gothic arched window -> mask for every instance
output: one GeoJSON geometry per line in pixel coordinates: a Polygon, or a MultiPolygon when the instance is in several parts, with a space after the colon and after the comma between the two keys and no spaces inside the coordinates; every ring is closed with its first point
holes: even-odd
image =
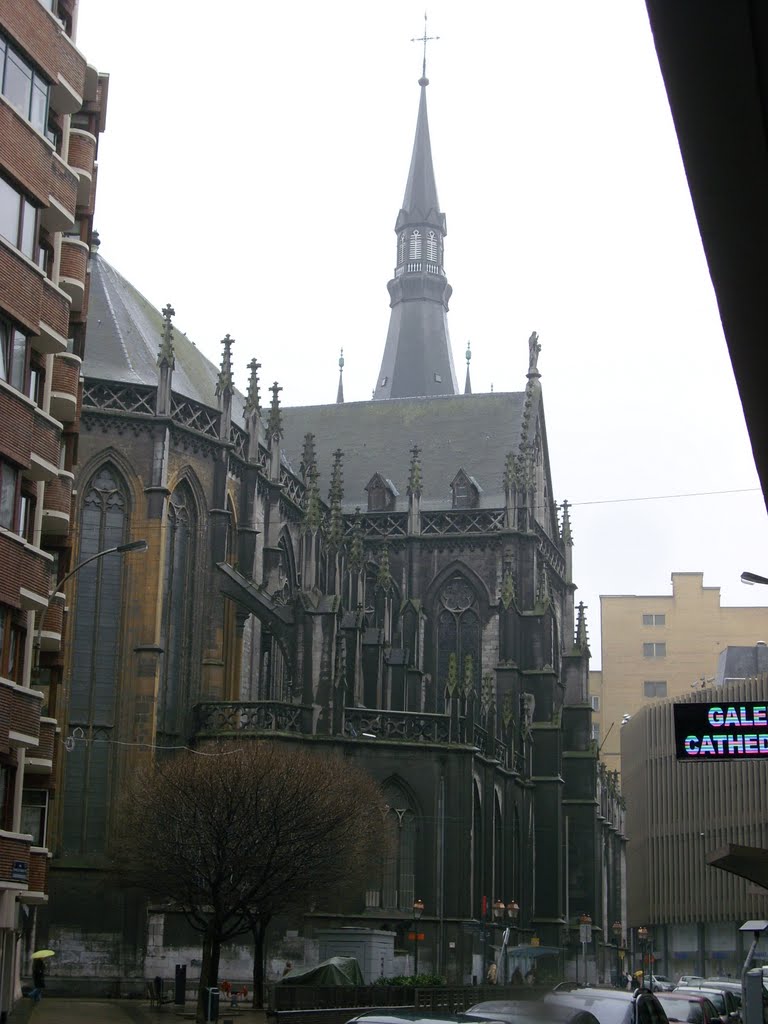
{"type": "Polygon", "coordinates": [[[437,262],[438,258],[438,242],[436,232],[433,230],[429,230],[426,240],[426,253],[427,259],[433,262],[437,262]]]}
{"type": "Polygon", "coordinates": [[[162,645],[164,649],[158,704],[158,742],[176,736],[180,730],[184,696],[187,691],[192,662],[194,586],[196,554],[197,514],[191,487],[183,481],[174,491],[169,501],[163,594],[162,645]]]}
{"type": "Polygon", "coordinates": [[[385,821],[390,839],[384,859],[382,877],[382,908],[411,911],[415,894],[415,865],[416,813],[412,802],[400,786],[390,783],[385,789],[385,821]]]}
{"type": "Polygon", "coordinates": [[[439,686],[444,687],[453,679],[460,690],[466,693],[470,688],[479,694],[479,681],[481,677],[480,637],[480,622],[478,604],[475,592],[463,576],[457,574],[449,579],[440,592],[437,604],[437,665],[439,686]]]}
{"type": "Polygon", "coordinates": [[[417,260],[421,259],[422,253],[422,240],[421,235],[418,229],[414,229],[411,234],[410,241],[409,258],[412,260],[417,260]]]}
{"type": "MultiPolygon", "coordinates": [[[[111,554],[95,560],[78,572],[76,613],[72,634],[72,668],[70,682],[69,731],[80,737],[67,755],[64,788],[63,845],[65,852],[98,855],[104,851],[107,836],[108,810],[111,804],[111,745],[117,714],[116,706],[121,662],[125,652],[121,650],[124,559],[118,554],[111,554]]],[[[119,471],[108,463],[99,469],[84,488],[80,512],[80,545],[75,562],[80,563],[99,552],[126,542],[129,535],[129,512],[128,489],[119,471]]]]}
{"type": "Polygon", "coordinates": [[[398,249],[397,260],[398,266],[403,264],[405,262],[406,254],[406,240],[407,236],[405,231],[400,234],[398,241],[398,249]]]}

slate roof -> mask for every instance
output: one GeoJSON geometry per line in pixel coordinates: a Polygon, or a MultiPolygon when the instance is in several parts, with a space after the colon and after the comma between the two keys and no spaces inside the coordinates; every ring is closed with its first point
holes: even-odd
{"type": "Polygon", "coordinates": [[[450,485],[460,468],[476,479],[481,488],[479,508],[498,508],[504,505],[503,476],[507,452],[518,451],[525,393],[494,393],[397,399],[283,409],[284,438],[282,447],[296,471],[305,433],[314,432],[321,496],[327,496],[334,449],[343,449],[344,509],[368,508],[365,487],[376,472],[393,482],[399,494],[395,509],[404,510],[408,507],[407,492],[412,445],[420,446],[423,487],[421,504],[423,509],[450,507],[450,485]]]}
{"type": "MultiPolygon", "coordinates": [[[[91,274],[86,351],[83,367],[84,377],[92,379],[157,386],[159,373],[157,362],[163,323],[162,314],[103,258],[95,252],[90,259],[91,274]]],[[[174,330],[175,367],[172,382],[172,391],[216,409],[218,404],[215,392],[218,370],[181,331],[174,330]]],[[[237,391],[233,398],[233,418],[242,423],[244,397],[237,391]]]]}

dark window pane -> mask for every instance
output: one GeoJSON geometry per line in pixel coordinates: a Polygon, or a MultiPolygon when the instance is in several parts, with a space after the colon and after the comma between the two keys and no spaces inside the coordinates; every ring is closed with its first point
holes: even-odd
{"type": "Polygon", "coordinates": [[[16,493],[18,474],[16,469],[7,463],[1,463],[0,468],[0,526],[10,530],[15,530],[16,523],[15,518],[16,493]]]}
{"type": "Polygon", "coordinates": [[[23,216],[20,245],[21,251],[29,258],[35,260],[37,255],[36,249],[37,229],[37,212],[35,207],[27,201],[23,199],[23,216]]]}
{"type": "Polygon", "coordinates": [[[30,117],[30,121],[34,128],[42,134],[46,128],[48,112],[48,86],[40,77],[36,75],[32,92],[32,99],[30,117]]]}
{"type": "Polygon", "coordinates": [[[9,381],[18,391],[24,391],[27,363],[27,350],[28,346],[26,336],[20,331],[14,329],[13,334],[13,345],[11,359],[11,372],[9,377],[9,381]]]}

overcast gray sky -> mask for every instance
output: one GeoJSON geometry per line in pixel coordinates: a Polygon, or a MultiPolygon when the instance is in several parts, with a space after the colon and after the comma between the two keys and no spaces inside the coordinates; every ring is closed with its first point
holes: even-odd
{"type": "MultiPolygon", "coordinates": [[[[540,333],[542,381],[555,497],[573,501],[576,595],[588,604],[594,666],[599,666],[599,593],[670,593],[671,571],[704,571],[706,585],[722,587],[723,604],[768,604],[768,589],[738,583],[743,568],[768,575],[768,523],[643,0],[474,0],[438,0],[429,10],[428,89],[429,114],[438,193],[447,218],[446,269],[454,291],[449,319],[458,377],[464,382],[466,340],[471,340],[474,391],[524,389],[530,331],[540,333]],[[670,494],[701,496],[649,501],[610,501],[670,494]]],[[[245,388],[247,361],[259,357],[264,383],[279,380],[287,406],[335,400],[340,346],[344,348],[346,400],[368,400],[377,377],[389,316],[387,286],[395,261],[394,223],[403,196],[416,118],[421,67],[422,6],[410,0],[294,0],[290,3],[178,0],[81,0],[77,42],[91,63],[111,75],[106,135],[101,140],[96,220],[104,256],[158,307],[172,301],[178,324],[216,364],[225,332],[235,337],[236,382],[245,388]]]]}

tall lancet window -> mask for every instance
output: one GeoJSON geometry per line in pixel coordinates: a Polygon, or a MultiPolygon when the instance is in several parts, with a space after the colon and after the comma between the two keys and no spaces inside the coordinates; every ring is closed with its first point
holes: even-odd
{"type": "Polygon", "coordinates": [[[192,661],[195,560],[197,517],[193,496],[189,484],[182,482],[175,490],[169,502],[167,530],[163,603],[162,644],[164,649],[157,714],[158,743],[176,736],[181,728],[181,717],[192,661]]]}
{"type": "Polygon", "coordinates": [[[404,230],[399,236],[398,241],[397,262],[398,266],[403,264],[405,262],[407,243],[407,235],[404,230]]]}
{"type": "Polygon", "coordinates": [[[410,239],[410,245],[409,258],[412,260],[417,260],[421,259],[422,253],[422,238],[418,229],[414,229],[411,234],[410,239]]]}
{"type": "Polygon", "coordinates": [[[412,801],[405,791],[393,780],[385,788],[385,821],[390,837],[384,857],[382,877],[381,904],[383,908],[411,911],[415,895],[415,855],[417,820],[412,801]]]}
{"type": "Polygon", "coordinates": [[[468,685],[478,694],[481,669],[480,644],[480,622],[477,598],[471,586],[462,576],[456,575],[447,582],[439,595],[437,611],[437,661],[439,686],[445,687],[449,680],[452,660],[456,683],[463,691],[468,685]]]}
{"type": "MultiPolygon", "coordinates": [[[[122,627],[124,559],[117,553],[93,561],[78,572],[76,612],[72,638],[73,648],[69,711],[69,730],[78,738],[66,756],[66,773],[64,785],[63,846],[66,852],[99,856],[105,850],[108,822],[108,810],[112,803],[111,778],[114,730],[116,724],[121,661],[126,655],[121,646],[122,627]]],[[[128,541],[129,511],[128,488],[115,466],[106,463],[84,487],[80,515],[80,545],[75,562],[80,563],[96,553],[128,541]]]]}
{"type": "Polygon", "coordinates": [[[429,261],[434,262],[438,262],[438,241],[436,233],[434,230],[430,230],[426,238],[426,256],[429,261]]]}

